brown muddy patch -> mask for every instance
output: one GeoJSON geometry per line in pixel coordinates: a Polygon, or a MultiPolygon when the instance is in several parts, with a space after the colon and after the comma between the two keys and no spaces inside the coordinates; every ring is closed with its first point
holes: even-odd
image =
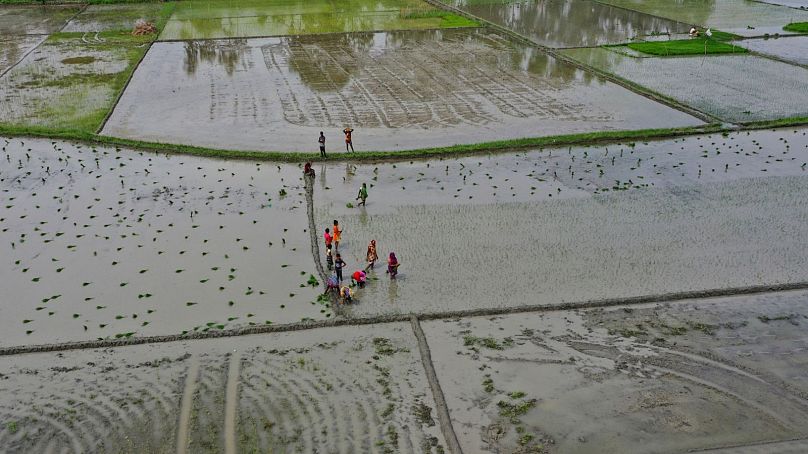
{"type": "Polygon", "coordinates": [[[72,64],[70,65],[77,64],[75,65],[82,64],[86,64],[93,63],[97,58],[93,56],[80,56],[78,57],[72,57],[61,60],[61,63],[66,64],[72,64]]]}

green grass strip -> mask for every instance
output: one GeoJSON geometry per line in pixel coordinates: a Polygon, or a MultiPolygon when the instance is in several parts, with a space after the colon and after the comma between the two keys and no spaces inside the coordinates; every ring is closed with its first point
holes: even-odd
{"type": "Polygon", "coordinates": [[[747,49],[713,39],[703,38],[694,38],[681,40],[642,42],[632,43],[626,44],[630,49],[651,55],[661,56],[697,55],[712,54],[743,53],[748,53],[747,49]]]}
{"type": "Polygon", "coordinates": [[[447,28],[479,27],[481,23],[445,10],[433,9],[435,10],[425,10],[415,11],[403,14],[402,19],[418,19],[441,18],[440,28],[447,28]]]}
{"type": "Polygon", "coordinates": [[[23,136],[78,141],[160,152],[185,154],[203,157],[288,162],[323,161],[369,161],[458,156],[482,153],[514,151],[518,150],[569,145],[584,145],[631,140],[647,140],[717,132],[723,130],[719,124],[713,124],[697,127],[635,130],[631,131],[605,131],[533,138],[514,139],[473,144],[397,151],[363,151],[348,153],[332,153],[328,159],[321,159],[318,153],[306,153],[271,151],[225,150],[185,145],[150,142],[103,136],[83,130],[71,129],[57,129],[35,126],[0,125],[0,136],[23,136]]]}
{"type": "Polygon", "coordinates": [[[783,30],[792,32],[801,33],[808,33],[808,22],[796,22],[794,23],[790,23],[783,27],[783,30]]]}

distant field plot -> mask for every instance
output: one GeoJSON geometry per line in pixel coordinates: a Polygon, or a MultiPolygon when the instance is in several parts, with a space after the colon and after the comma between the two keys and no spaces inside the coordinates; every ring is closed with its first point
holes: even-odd
{"type": "Polygon", "coordinates": [[[781,27],[791,22],[808,21],[808,12],[797,9],[750,0],[679,0],[675,1],[667,0],[597,0],[603,3],[621,7],[698,26],[709,27],[744,36],[758,36],[766,34],[785,33],[781,27]]]}
{"type": "Polygon", "coordinates": [[[499,33],[480,29],[395,32],[193,42],[156,43],[145,58],[103,131],[105,135],[248,150],[312,151],[320,131],[325,131],[335,149],[341,148],[337,139],[345,125],[353,125],[356,150],[392,150],[439,146],[564,133],[699,125],[700,120],[600,79],[527,46],[515,44],[499,33]]]}
{"type": "Polygon", "coordinates": [[[122,89],[132,68],[145,51],[148,38],[138,37],[117,33],[91,34],[74,33],[53,35],[0,79],[0,123],[11,125],[44,126],[55,128],[95,131],[112,105],[118,92],[122,89]]]}
{"type": "Polygon", "coordinates": [[[555,47],[580,47],[619,43],[647,35],[688,32],[690,25],[641,13],[594,2],[584,2],[569,0],[515,0],[511,1],[493,0],[443,0],[447,3],[457,7],[464,11],[512,30],[546,46],[555,47]]]}
{"type": "Polygon", "coordinates": [[[0,36],[31,34],[48,34],[60,31],[71,18],[80,11],[81,5],[57,6],[6,6],[0,5],[0,36]]]}
{"type": "Polygon", "coordinates": [[[142,19],[153,23],[157,22],[163,9],[167,8],[166,4],[161,3],[121,4],[99,5],[90,5],[68,22],[63,31],[68,32],[92,32],[118,30],[132,31],[136,21],[142,19]]]}
{"type": "Polygon", "coordinates": [[[803,65],[808,65],[808,37],[802,36],[777,39],[754,39],[741,41],[738,44],[752,51],[771,56],[791,62],[803,65]]]}
{"type": "Polygon", "coordinates": [[[0,36],[0,75],[18,62],[31,50],[47,38],[43,35],[10,35],[6,36],[0,36]]]}
{"type": "Polygon", "coordinates": [[[803,116],[808,115],[808,69],[751,55],[724,55],[675,58],[636,58],[603,48],[564,50],[565,54],[583,63],[624,78],[726,121],[739,122],[803,116]],[[768,83],[761,84],[762,79],[768,83]]]}
{"type": "Polygon", "coordinates": [[[268,36],[391,30],[447,28],[478,26],[475,22],[437,9],[421,0],[352,0],[344,2],[285,0],[278,2],[267,2],[256,0],[235,3],[222,0],[192,0],[178,3],[175,12],[159,37],[164,40],[268,36]]]}

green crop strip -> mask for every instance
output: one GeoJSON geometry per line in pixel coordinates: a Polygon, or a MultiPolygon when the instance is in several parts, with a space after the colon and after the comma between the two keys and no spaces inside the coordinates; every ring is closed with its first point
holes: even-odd
{"type": "Polygon", "coordinates": [[[808,33],[808,22],[796,22],[794,23],[790,23],[783,27],[783,30],[792,32],[801,33],[808,33]]]}

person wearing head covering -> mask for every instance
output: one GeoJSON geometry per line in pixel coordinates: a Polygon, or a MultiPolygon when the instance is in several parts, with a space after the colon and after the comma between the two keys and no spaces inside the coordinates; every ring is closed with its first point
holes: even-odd
{"type": "Polygon", "coordinates": [[[352,279],[355,285],[357,285],[361,288],[365,288],[364,287],[366,283],[366,274],[365,272],[361,270],[356,270],[352,275],[352,279]]]}
{"type": "Polygon", "coordinates": [[[376,246],[376,240],[371,240],[368,246],[366,257],[368,264],[365,270],[374,268],[375,263],[378,259],[377,251],[376,246]]]}
{"type": "Polygon", "coordinates": [[[390,274],[391,280],[396,278],[398,268],[400,264],[394,252],[390,252],[388,259],[388,264],[387,273],[390,274]]]}
{"type": "Polygon", "coordinates": [[[351,303],[352,301],[352,297],[353,295],[351,289],[347,286],[343,286],[340,290],[340,295],[342,299],[342,304],[351,303]]]}

